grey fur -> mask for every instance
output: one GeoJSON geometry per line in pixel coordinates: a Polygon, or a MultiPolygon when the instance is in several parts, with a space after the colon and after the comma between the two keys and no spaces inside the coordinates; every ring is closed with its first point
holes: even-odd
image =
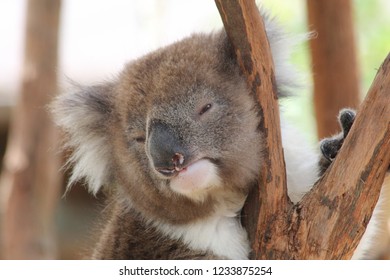
{"type": "MultiPolygon", "coordinates": [[[[66,147],[74,150],[68,162],[74,166],[70,184],[81,179],[85,179],[90,191],[95,194],[103,187],[110,189],[112,210],[104,225],[101,236],[92,256],[99,259],[194,259],[247,258],[250,250],[246,234],[239,223],[239,213],[250,187],[256,183],[261,162],[262,136],[257,129],[259,120],[256,101],[249,91],[237,64],[233,50],[224,31],[211,34],[196,34],[130,62],[117,77],[110,82],[90,87],[81,87],[77,91],[60,95],[54,102],[52,108],[57,123],[67,134],[66,147]]],[[[282,133],[286,159],[289,194],[293,201],[298,201],[310,188],[318,177],[318,156],[303,144],[298,134],[286,124],[282,122],[282,133]]],[[[280,97],[284,95],[296,84],[297,76],[287,61],[288,53],[295,41],[290,39],[281,32],[272,20],[266,17],[266,26],[275,63],[277,87],[280,97]]]]}

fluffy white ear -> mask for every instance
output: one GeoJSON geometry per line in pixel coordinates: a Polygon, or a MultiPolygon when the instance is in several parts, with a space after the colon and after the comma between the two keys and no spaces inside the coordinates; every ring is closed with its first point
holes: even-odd
{"type": "Polygon", "coordinates": [[[301,45],[305,42],[314,37],[314,33],[305,33],[298,35],[293,35],[285,33],[283,29],[279,24],[276,19],[271,16],[265,9],[261,9],[261,14],[264,21],[266,31],[272,53],[275,69],[275,76],[278,94],[280,96],[288,96],[294,93],[297,89],[304,87],[307,82],[307,78],[294,67],[291,63],[291,55],[296,49],[297,46],[301,45]]]}
{"type": "MultiPolygon", "coordinates": [[[[290,62],[291,55],[295,48],[311,38],[314,37],[314,33],[306,33],[299,35],[292,36],[284,32],[283,30],[276,20],[269,15],[265,10],[261,9],[261,12],[270,46],[275,67],[275,76],[278,95],[282,97],[291,95],[296,90],[303,87],[307,80],[290,62]]],[[[232,45],[225,32],[226,31],[221,31],[219,39],[219,43],[217,46],[218,51],[222,56],[223,66],[229,65],[228,62],[235,58],[235,52],[232,45]]]]}
{"type": "Polygon", "coordinates": [[[64,147],[71,150],[72,153],[67,163],[73,166],[71,176],[68,184],[68,188],[75,182],[83,178],[88,185],[89,191],[95,195],[103,185],[107,182],[110,172],[110,151],[108,143],[107,126],[112,110],[112,105],[110,101],[110,97],[112,90],[112,84],[105,84],[88,87],[78,87],[75,92],[62,94],[57,97],[52,104],[51,109],[56,123],[67,135],[66,141],[64,147]]]}

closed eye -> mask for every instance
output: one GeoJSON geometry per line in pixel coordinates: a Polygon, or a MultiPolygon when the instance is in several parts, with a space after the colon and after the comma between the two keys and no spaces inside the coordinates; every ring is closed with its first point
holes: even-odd
{"type": "Polygon", "coordinates": [[[202,108],[199,112],[199,114],[200,116],[204,114],[212,108],[212,104],[208,103],[210,104],[207,104],[204,106],[202,108]]]}
{"type": "Polygon", "coordinates": [[[146,139],[144,138],[146,137],[141,136],[140,137],[136,137],[135,140],[137,143],[144,143],[146,139]]]}

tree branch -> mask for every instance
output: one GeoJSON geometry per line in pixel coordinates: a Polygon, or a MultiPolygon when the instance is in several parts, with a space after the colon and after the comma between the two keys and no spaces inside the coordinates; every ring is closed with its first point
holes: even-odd
{"type": "Polygon", "coordinates": [[[262,20],[254,1],[233,1],[215,0],[228,35],[236,51],[237,59],[242,71],[246,76],[249,87],[258,98],[260,107],[261,127],[265,141],[265,152],[260,173],[259,186],[249,197],[245,207],[247,216],[244,220],[252,245],[255,259],[343,259],[350,258],[364,232],[378,198],[380,190],[390,158],[389,150],[390,146],[390,57],[385,60],[357,116],[354,124],[337,158],[324,176],[299,204],[293,206],[287,197],[286,180],[280,134],[279,116],[272,59],[262,20]]]}
{"type": "Polygon", "coordinates": [[[316,185],[312,192],[303,199],[298,207],[300,211],[300,227],[297,233],[303,241],[298,251],[300,258],[347,259],[351,257],[361,238],[371,217],[374,208],[376,204],[390,159],[390,53],[380,68],[366,98],[360,108],[353,125],[336,159],[326,174],[316,185]]]}
{"type": "MultiPolygon", "coordinates": [[[[257,257],[259,251],[268,250],[267,243],[261,242],[261,238],[269,239],[268,234],[274,231],[281,235],[283,228],[277,227],[270,229],[269,226],[278,225],[275,220],[284,221],[290,205],[287,194],[285,165],[281,141],[280,120],[273,61],[270,48],[262,19],[254,1],[239,0],[234,1],[215,0],[221,16],[227,33],[236,51],[237,59],[242,71],[247,78],[248,86],[256,97],[260,105],[260,116],[261,122],[259,128],[264,137],[263,161],[261,166],[259,182],[259,189],[254,189],[249,197],[244,215],[244,223],[253,246],[253,251],[257,257]],[[265,232],[259,233],[264,228],[265,232]]],[[[283,248],[286,244],[278,244],[283,248]]]]}

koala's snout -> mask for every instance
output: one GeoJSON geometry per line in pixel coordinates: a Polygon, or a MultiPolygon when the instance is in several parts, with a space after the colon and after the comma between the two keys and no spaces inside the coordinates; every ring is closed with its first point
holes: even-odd
{"type": "Polygon", "coordinates": [[[188,151],[181,142],[174,128],[169,125],[164,123],[160,121],[153,121],[150,128],[149,133],[148,145],[147,147],[149,151],[149,156],[155,170],[165,176],[171,176],[180,171],[185,167],[188,161],[190,156],[188,151]]]}

